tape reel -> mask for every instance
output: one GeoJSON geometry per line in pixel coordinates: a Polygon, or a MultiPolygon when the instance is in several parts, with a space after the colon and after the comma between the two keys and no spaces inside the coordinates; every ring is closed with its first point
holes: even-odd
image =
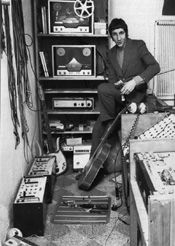
{"type": "Polygon", "coordinates": [[[12,228],[8,230],[7,235],[7,239],[11,239],[16,235],[22,237],[23,237],[22,233],[19,229],[15,228],[12,228]]]}
{"type": "Polygon", "coordinates": [[[60,56],[64,56],[66,52],[64,48],[61,47],[57,49],[57,55],[60,56]]]}
{"type": "Polygon", "coordinates": [[[92,17],[92,15],[94,11],[94,2],[91,0],[76,0],[74,4],[74,11],[77,15],[78,16],[81,18],[89,18],[91,15],[92,17]]]}
{"type": "Polygon", "coordinates": [[[53,9],[56,11],[60,11],[62,8],[61,3],[54,3],[53,5],[53,9]]]}
{"type": "Polygon", "coordinates": [[[84,48],[82,52],[85,57],[86,55],[86,57],[91,55],[91,49],[87,47],[88,48],[84,48]]]}
{"type": "Polygon", "coordinates": [[[12,239],[8,239],[3,245],[4,246],[18,246],[18,242],[16,240],[12,239]]]}
{"type": "Polygon", "coordinates": [[[57,57],[59,60],[59,65],[65,65],[70,63],[73,58],[77,60],[76,61],[82,64],[90,64],[90,61],[92,52],[91,48],[87,47],[58,47],[56,50],[57,57]]]}

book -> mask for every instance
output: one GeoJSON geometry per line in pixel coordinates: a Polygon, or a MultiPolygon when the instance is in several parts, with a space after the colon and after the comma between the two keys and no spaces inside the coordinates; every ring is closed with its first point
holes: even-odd
{"type": "Polygon", "coordinates": [[[44,52],[42,51],[39,52],[39,53],[42,65],[45,77],[49,77],[49,74],[47,65],[44,52]]]}
{"type": "Polygon", "coordinates": [[[41,7],[41,12],[42,26],[42,30],[43,34],[47,34],[48,33],[47,22],[47,18],[46,7],[44,6],[41,7]]]}

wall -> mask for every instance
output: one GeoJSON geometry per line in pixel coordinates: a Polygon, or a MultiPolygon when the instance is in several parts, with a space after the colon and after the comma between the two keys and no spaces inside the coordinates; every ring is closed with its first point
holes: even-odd
{"type": "MultiPolygon", "coordinates": [[[[124,0],[126,1],[120,0],[110,0],[111,6],[110,16],[110,20],[114,18],[121,18],[125,20],[128,25],[129,33],[129,37],[135,39],[143,39],[146,43],[148,48],[153,55],[154,55],[154,24],[156,20],[163,20],[167,19],[168,20],[175,19],[175,16],[162,16],[162,11],[164,0],[124,0]]],[[[153,79],[149,84],[151,89],[153,88],[153,79]]],[[[113,43],[113,42],[109,43],[112,47],[113,43]]]]}
{"type": "MultiPolygon", "coordinates": [[[[29,146],[24,146],[24,142],[21,136],[21,126],[18,130],[20,137],[20,143],[15,150],[15,137],[13,133],[13,126],[11,118],[11,112],[9,100],[8,80],[7,63],[7,58],[4,52],[1,61],[1,86],[0,90],[1,94],[0,96],[1,100],[0,107],[1,112],[0,147],[0,242],[3,242],[5,238],[7,230],[11,225],[12,219],[12,205],[19,185],[22,177],[27,174],[27,172],[31,164],[33,158],[36,154],[35,147],[35,140],[38,139],[38,113],[31,110],[36,110],[36,93],[35,95],[36,88],[34,75],[31,68],[30,64],[28,62],[28,68],[29,80],[32,90],[33,105],[33,109],[29,110],[27,106],[25,106],[25,111],[27,122],[29,128],[28,137],[29,142],[29,146]]],[[[23,0],[22,2],[24,4],[25,29],[25,33],[32,36],[32,25],[31,16],[30,1],[23,0]]],[[[31,57],[33,57],[33,45],[29,47],[31,57]]],[[[27,44],[30,44],[31,40],[29,36],[26,36],[27,44]]],[[[32,63],[34,67],[33,58],[32,63]]]]}

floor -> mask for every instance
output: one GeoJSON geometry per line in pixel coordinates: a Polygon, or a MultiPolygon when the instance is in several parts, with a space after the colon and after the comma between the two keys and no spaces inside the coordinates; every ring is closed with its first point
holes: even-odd
{"type": "Polygon", "coordinates": [[[71,196],[107,196],[111,197],[111,205],[117,205],[117,206],[121,204],[121,199],[117,200],[115,194],[115,182],[116,178],[121,183],[121,177],[120,173],[106,175],[104,172],[100,171],[95,180],[92,188],[88,191],[83,191],[78,188],[76,176],[77,176],[77,172],[73,171],[72,164],[71,162],[67,171],[63,174],[57,177],[56,182],[54,188],[54,192],[52,202],[48,205],[48,209],[46,219],[45,231],[44,236],[34,236],[28,237],[28,241],[29,240],[39,246],[70,246],[68,245],[75,246],[130,246],[129,233],[129,215],[125,205],[123,205],[114,211],[111,208],[110,218],[109,223],[83,224],[55,224],[51,223],[52,217],[57,204],[61,198],[61,197],[66,195],[71,196]]]}

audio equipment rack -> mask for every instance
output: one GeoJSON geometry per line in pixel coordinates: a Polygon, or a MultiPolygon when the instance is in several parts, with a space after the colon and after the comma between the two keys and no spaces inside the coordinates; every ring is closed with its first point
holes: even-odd
{"type": "MultiPolygon", "coordinates": [[[[65,126],[68,122],[74,126],[71,130],[52,131],[52,136],[54,140],[57,135],[63,135],[71,134],[72,137],[82,136],[84,140],[91,139],[92,127],[87,126],[84,131],[80,130],[78,126],[86,124],[86,121],[96,121],[99,114],[97,88],[99,84],[107,80],[106,67],[106,60],[109,43],[107,27],[108,27],[108,12],[110,8],[109,4],[110,0],[88,0],[87,5],[91,4],[92,8],[88,13],[88,16],[84,16],[83,12],[81,12],[81,1],[71,0],[73,1],[51,0],[32,0],[35,48],[36,72],[38,80],[44,91],[48,117],[50,121],[60,122],[65,126]],[[93,70],[89,77],[89,71],[81,74],[82,66],[86,72],[86,65],[82,61],[87,60],[87,66],[92,67],[88,58],[92,55],[91,47],[95,47],[95,60],[93,57],[93,70]],[[70,100],[79,98],[83,103],[88,100],[90,106],[86,107],[73,107],[70,100]],[[61,109],[59,99],[65,98],[70,99],[69,102],[64,102],[71,107],[64,107],[63,99],[61,102],[61,109]],[[78,49],[75,55],[72,55],[72,51],[71,46],[80,47],[80,52],[78,49]],[[44,67],[41,62],[39,52],[43,52],[45,60],[44,67]],[[81,30],[79,19],[83,20],[84,25],[81,30]],[[53,65],[55,65],[57,73],[56,76],[53,72],[53,65]],[[44,70],[47,69],[49,76],[45,76],[44,70]],[[64,69],[62,66],[61,62],[64,62],[64,69]],[[59,47],[54,50],[51,47],[59,47]],[[83,47],[81,55],[81,45],[83,47]],[[73,70],[73,75],[69,75],[73,70]],[[66,17],[63,22],[64,15],[66,17]],[[60,66],[58,70],[56,66],[60,66]],[[74,24],[68,24],[72,22],[74,24]]],[[[41,119],[40,123],[41,135],[45,140],[46,136],[41,119]]],[[[42,119],[42,113],[40,118],[42,119]]]]}

